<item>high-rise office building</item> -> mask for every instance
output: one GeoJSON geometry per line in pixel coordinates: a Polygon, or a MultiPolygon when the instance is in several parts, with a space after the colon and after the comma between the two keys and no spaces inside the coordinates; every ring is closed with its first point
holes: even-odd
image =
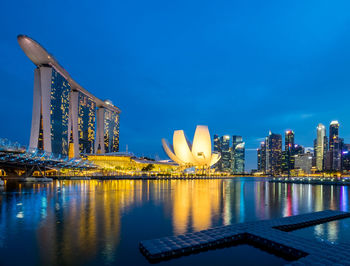
{"type": "Polygon", "coordinates": [[[325,147],[327,146],[325,142],[326,136],[326,130],[324,125],[320,123],[317,127],[317,134],[315,151],[316,159],[316,169],[319,171],[321,171],[325,169],[324,162],[325,164],[325,155],[326,157],[325,151],[326,151],[325,147]]]}
{"type": "Polygon", "coordinates": [[[213,143],[214,141],[214,151],[220,152],[221,151],[220,138],[216,133],[214,136],[213,143]]]}
{"type": "Polygon", "coordinates": [[[312,163],[313,158],[312,153],[306,153],[302,154],[299,154],[295,155],[295,169],[299,169],[303,170],[304,173],[309,174],[311,173],[312,163]]]}
{"type": "Polygon", "coordinates": [[[232,136],[232,172],[235,174],[243,174],[245,169],[245,144],[241,136],[234,136],[236,135],[232,136]]]}
{"type": "Polygon", "coordinates": [[[285,133],[285,150],[283,154],[282,152],[282,168],[283,172],[285,172],[289,173],[290,170],[294,168],[294,161],[295,149],[294,138],[295,136],[293,131],[291,130],[287,130],[285,133]]]}
{"type": "Polygon", "coordinates": [[[266,139],[266,173],[275,176],[275,175],[279,175],[281,172],[282,149],[282,136],[279,134],[274,134],[270,132],[268,137],[266,139]]]}
{"type": "Polygon", "coordinates": [[[329,141],[330,161],[330,165],[331,169],[330,170],[336,171],[340,171],[341,169],[341,142],[339,138],[339,125],[338,121],[333,121],[330,123],[329,134],[329,141]]]}
{"type": "Polygon", "coordinates": [[[229,135],[225,135],[220,138],[221,154],[221,162],[220,160],[221,165],[220,170],[226,172],[231,172],[232,170],[232,154],[230,144],[230,137],[229,135]]]}
{"type": "Polygon", "coordinates": [[[291,130],[287,130],[285,133],[285,151],[292,151],[294,147],[294,141],[295,135],[293,131],[291,130]]]}
{"type": "Polygon", "coordinates": [[[287,151],[282,151],[281,160],[281,169],[282,173],[287,174],[289,174],[291,169],[292,169],[290,165],[291,164],[291,160],[290,159],[295,157],[291,157],[291,155],[287,153],[289,152],[287,151]]]}
{"type": "Polygon", "coordinates": [[[260,143],[260,149],[259,147],[257,151],[258,155],[256,156],[258,156],[257,163],[258,163],[257,167],[258,171],[265,173],[266,173],[266,148],[265,141],[264,141],[260,143]]]}
{"type": "Polygon", "coordinates": [[[293,155],[300,154],[304,154],[305,150],[303,146],[298,144],[295,144],[294,147],[293,151],[293,155]]]}
{"type": "Polygon", "coordinates": [[[343,144],[342,153],[342,170],[345,171],[350,171],[350,144],[343,144]]]}
{"type": "Polygon", "coordinates": [[[100,147],[99,153],[112,152],[116,152],[119,148],[119,120],[120,110],[109,101],[102,101],[87,91],[74,81],[68,73],[39,43],[24,35],[19,35],[18,40],[19,44],[25,53],[37,67],[34,71],[34,82],[33,105],[32,120],[30,140],[30,148],[36,148],[46,152],[59,155],[79,157],[81,153],[85,153],[89,154],[98,152],[97,147],[100,147]]]}

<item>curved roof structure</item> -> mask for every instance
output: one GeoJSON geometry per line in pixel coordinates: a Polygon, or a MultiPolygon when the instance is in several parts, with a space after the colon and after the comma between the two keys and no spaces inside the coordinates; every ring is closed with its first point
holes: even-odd
{"type": "Polygon", "coordinates": [[[212,154],[211,147],[211,143],[210,134],[207,126],[203,126],[199,125],[196,129],[195,134],[192,145],[187,139],[183,130],[178,130],[174,131],[173,138],[173,146],[169,145],[169,144],[164,138],[162,141],[163,149],[172,160],[177,163],[181,166],[190,167],[194,166],[196,167],[203,168],[201,167],[207,168],[213,165],[218,162],[221,157],[219,153],[213,152],[212,154]]]}
{"type": "Polygon", "coordinates": [[[24,52],[34,64],[38,67],[48,65],[52,67],[64,77],[70,84],[73,90],[79,91],[93,99],[96,103],[97,107],[103,107],[111,110],[115,112],[120,113],[120,109],[115,106],[108,100],[104,101],[98,98],[79,85],[76,81],[72,79],[68,72],[58,63],[58,61],[37,42],[29,37],[25,35],[18,35],[17,39],[20,46],[24,52]]]}

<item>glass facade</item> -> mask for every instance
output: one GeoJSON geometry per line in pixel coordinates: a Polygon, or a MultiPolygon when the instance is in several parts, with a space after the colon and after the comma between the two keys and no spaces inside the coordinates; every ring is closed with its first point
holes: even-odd
{"type": "Polygon", "coordinates": [[[53,68],[52,69],[51,86],[50,101],[51,139],[52,153],[64,155],[68,155],[68,133],[69,111],[70,93],[71,89],[70,85],[66,79],[53,68]]]}
{"type": "Polygon", "coordinates": [[[214,137],[214,151],[220,152],[221,150],[220,140],[219,136],[215,134],[214,137]]]}
{"type": "Polygon", "coordinates": [[[220,170],[226,172],[231,172],[232,170],[232,155],[230,147],[230,136],[226,135],[220,138],[221,156],[221,166],[220,170]]]}
{"type": "Polygon", "coordinates": [[[327,144],[326,146],[327,139],[326,134],[326,130],[324,125],[320,123],[317,127],[317,137],[315,145],[314,143],[315,151],[316,163],[316,167],[318,171],[321,171],[325,169],[325,158],[327,150],[327,144]]]}
{"type": "Polygon", "coordinates": [[[285,133],[285,150],[282,154],[282,172],[290,174],[289,173],[291,169],[294,169],[294,156],[296,153],[295,145],[294,142],[294,138],[295,136],[293,131],[291,130],[287,130],[285,133]]]}
{"type": "Polygon", "coordinates": [[[119,151],[119,109],[114,106],[109,102],[101,103],[101,101],[83,90],[79,89],[74,82],[70,83],[66,77],[53,67],[47,66],[37,68],[35,77],[33,115],[31,137],[31,147],[51,153],[56,157],[59,156],[72,158],[77,157],[81,154],[92,154],[97,153],[96,144],[101,148],[105,148],[103,152],[109,153],[119,151]]]}
{"type": "Polygon", "coordinates": [[[266,169],[268,174],[275,176],[275,175],[279,175],[281,172],[282,151],[282,136],[279,134],[274,134],[270,132],[270,133],[266,140],[266,169]]]}
{"type": "Polygon", "coordinates": [[[79,152],[82,153],[89,154],[94,153],[95,134],[96,130],[96,103],[89,97],[80,92],[79,91],[78,102],[78,124],[79,146],[79,152]]]}
{"type": "Polygon", "coordinates": [[[257,151],[258,155],[257,156],[257,167],[258,171],[265,173],[266,171],[266,148],[265,141],[264,141],[260,143],[260,147],[257,151]]]}
{"type": "Polygon", "coordinates": [[[119,114],[115,112],[105,109],[104,116],[104,137],[105,153],[116,152],[120,151],[119,150],[119,114]]]}
{"type": "Polygon", "coordinates": [[[243,174],[245,170],[245,143],[243,142],[243,138],[240,136],[232,136],[232,158],[233,163],[232,172],[235,174],[243,174]]]}
{"type": "Polygon", "coordinates": [[[341,170],[341,151],[340,147],[339,130],[339,125],[338,121],[332,121],[330,125],[329,132],[329,144],[330,158],[330,164],[331,170],[337,171],[341,170]]]}

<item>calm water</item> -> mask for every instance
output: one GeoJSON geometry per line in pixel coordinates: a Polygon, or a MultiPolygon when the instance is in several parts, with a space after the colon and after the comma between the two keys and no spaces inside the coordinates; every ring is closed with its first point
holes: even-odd
{"type": "Polygon", "coordinates": [[[348,243],[350,242],[350,218],[347,218],[317,225],[293,231],[292,234],[301,236],[301,237],[314,239],[321,242],[327,242],[331,244],[348,243]]]}
{"type": "MultiPolygon", "coordinates": [[[[349,210],[349,187],[293,184],[284,184],[268,183],[262,179],[244,178],[237,178],[229,180],[184,180],[162,181],[150,180],[146,181],[134,180],[94,181],[58,181],[51,184],[28,184],[8,183],[4,191],[0,193],[0,265],[26,264],[32,265],[149,265],[138,249],[138,241],[143,240],[201,230],[214,226],[234,224],[240,222],[281,217],[328,209],[349,210]]],[[[282,259],[250,246],[243,245],[235,247],[207,252],[159,263],[160,266],[181,264],[202,265],[229,265],[233,263],[241,265],[265,261],[269,264],[283,264],[282,259]]],[[[339,222],[326,229],[331,232],[334,239],[340,239],[339,222]]]]}

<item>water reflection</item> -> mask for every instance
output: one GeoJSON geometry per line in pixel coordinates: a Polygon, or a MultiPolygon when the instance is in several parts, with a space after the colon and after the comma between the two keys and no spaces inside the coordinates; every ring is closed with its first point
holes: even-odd
{"type": "MultiPolygon", "coordinates": [[[[8,184],[4,192],[0,193],[0,264],[26,263],[26,265],[54,265],[107,264],[147,264],[146,260],[138,253],[137,244],[139,240],[200,230],[219,225],[227,225],[241,222],[274,218],[327,209],[336,209],[348,211],[349,202],[348,187],[292,184],[267,183],[263,179],[239,178],[230,180],[155,180],[143,181],[137,180],[95,181],[63,181],[46,184],[27,185],[15,183],[8,184]],[[15,256],[19,247],[25,256],[15,256]]],[[[336,240],[341,233],[338,222],[313,227],[315,235],[327,235],[328,239],[336,240]]]]}
{"type": "Polygon", "coordinates": [[[220,199],[220,195],[222,195],[222,182],[219,180],[191,180],[187,182],[183,182],[182,180],[177,180],[170,183],[173,191],[173,197],[172,201],[173,205],[173,216],[174,234],[181,234],[190,230],[197,231],[203,230],[212,226],[212,219],[216,218],[221,207],[220,199]]]}

